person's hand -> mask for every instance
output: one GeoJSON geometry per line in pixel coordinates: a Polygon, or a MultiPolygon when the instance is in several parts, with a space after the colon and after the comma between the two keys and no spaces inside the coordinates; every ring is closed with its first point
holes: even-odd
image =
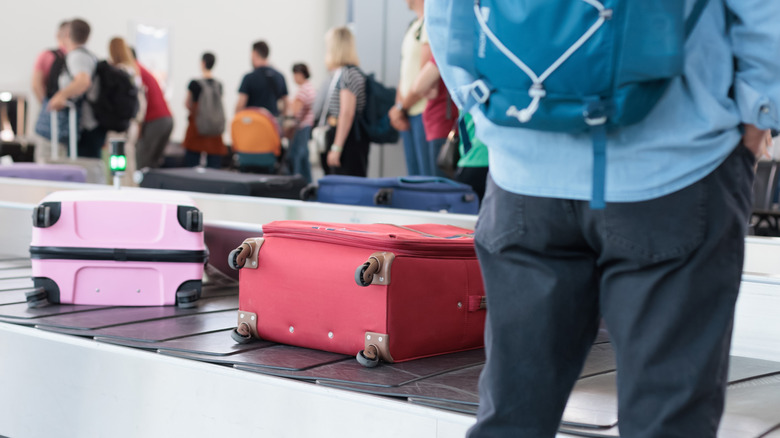
{"type": "Polygon", "coordinates": [[[67,103],[67,99],[60,93],[55,93],[49,101],[47,108],[50,111],[58,111],[66,107],[67,103]]]}
{"type": "Polygon", "coordinates": [[[404,119],[400,119],[395,121],[395,122],[391,120],[391,126],[398,131],[408,131],[410,128],[410,122],[405,117],[404,119]]]}
{"type": "Polygon", "coordinates": [[[410,129],[410,125],[407,117],[405,113],[400,109],[394,106],[389,110],[388,115],[390,119],[391,126],[395,129],[399,131],[406,131],[410,129]]]}
{"type": "Polygon", "coordinates": [[[769,149],[773,142],[770,130],[762,130],[751,124],[745,124],[742,142],[757,158],[763,157],[770,158],[769,149]]]}
{"type": "Polygon", "coordinates": [[[329,167],[341,167],[340,156],[341,158],[341,151],[332,149],[328,152],[327,156],[326,161],[329,167]]]}

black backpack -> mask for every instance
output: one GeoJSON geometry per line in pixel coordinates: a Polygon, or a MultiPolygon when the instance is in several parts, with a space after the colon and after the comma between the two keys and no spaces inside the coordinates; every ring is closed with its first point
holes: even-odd
{"type": "Polygon", "coordinates": [[[391,87],[386,87],[375,79],[373,74],[364,75],[365,77],[366,104],[364,109],[358,120],[363,130],[366,134],[371,142],[376,143],[394,143],[398,141],[399,137],[398,131],[391,126],[388,113],[395,103],[396,93],[396,89],[391,87]]]}
{"type": "Polygon", "coordinates": [[[129,128],[131,120],[135,117],[139,109],[138,94],[139,90],[128,73],[120,68],[114,66],[103,60],[98,63],[96,69],[94,77],[99,78],[99,87],[97,99],[90,102],[95,118],[101,127],[108,130],[119,132],[124,132],[129,128]]]}
{"type": "Polygon", "coordinates": [[[65,54],[59,49],[49,50],[55,57],[46,79],[45,89],[46,97],[51,98],[59,89],[59,78],[62,72],[67,70],[65,54]]]}

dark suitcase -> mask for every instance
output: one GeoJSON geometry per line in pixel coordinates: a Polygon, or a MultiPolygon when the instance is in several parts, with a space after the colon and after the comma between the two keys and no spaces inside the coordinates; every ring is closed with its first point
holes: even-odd
{"type": "Polygon", "coordinates": [[[31,143],[15,141],[2,141],[0,144],[0,157],[9,155],[14,162],[34,162],[34,152],[35,148],[33,144],[31,143]]]}
{"type": "Polygon", "coordinates": [[[477,214],[479,209],[479,200],[470,186],[444,178],[421,176],[415,176],[392,178],[367,178],[337,175],[327,175],[319,180],[316,198],[319,202],[383,207],[469,214],[477,214]]]}
{"type": "Polygon", "coordinates": [[[176,169],[150,169],[146,172],[140,185],[141,187],[173,190],[192,191],[205,193],[226,194],[263,197],[293,199],[300,199],[301,190],[306,187],[306,180],[299,175],[290,176],[250,174],[204,168],[178,168],[176,169]]]}

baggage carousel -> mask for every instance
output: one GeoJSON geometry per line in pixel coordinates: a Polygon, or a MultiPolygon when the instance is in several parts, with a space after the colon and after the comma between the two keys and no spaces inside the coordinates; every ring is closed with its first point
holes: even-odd
{"type": "MultiPolygon", "coordinates": [[[[478,402],[477,380],[485,359],[482,349],[366,369],[352,357],[260,341],[236,345],[229,333],[236,325],[238,286],[220,264],[220,253],[260,230],[259,224],[282,219],[316,220],[334,222],[446,223],[473,228],[476,217],[470,216],[344,206],[228,196],[191,194],[203,212],[214,265],[207,270],[202,297],[196,308],[156,307],[114,307],[55,305],[29,310],[24,293],[31,290],[29,245],[31,208],[50,191],[92,188],[96,186],[0,179],[0,369],[0,435],[11,437],[237,436],[247,434],[272,437],[328,436],[351,437],[462,437],[473,422],[478,402]]],[[[780,303],[780,240],[749,238],[743,288],[738,306],[725,413],[720,432],[721,437],[780,437],[780,323],[776,319],[780,303]]],[[[614,354],[605,331],[600,332],[564,414],[560,436],[618,437],[614,354]]]]}

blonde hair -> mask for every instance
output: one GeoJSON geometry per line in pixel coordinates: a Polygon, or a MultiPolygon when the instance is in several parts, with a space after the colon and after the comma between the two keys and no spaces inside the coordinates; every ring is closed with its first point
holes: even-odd
{"type": "Polygon", "coordinates": [[[122,37],[113,37],[109,43],[109,58],[112,64],[126,66],[132,68],[140,76],[140,71],[133,57],[129,47],[122,37]]]}
{"type": "Polygon", "coordinates": [[[325,63],[327,68],[331,70],[347,65],[359,66],[359,60],[353,34],[347,27],[337,27],[329,30],[326,34],[326,48],[325,63]]]}

